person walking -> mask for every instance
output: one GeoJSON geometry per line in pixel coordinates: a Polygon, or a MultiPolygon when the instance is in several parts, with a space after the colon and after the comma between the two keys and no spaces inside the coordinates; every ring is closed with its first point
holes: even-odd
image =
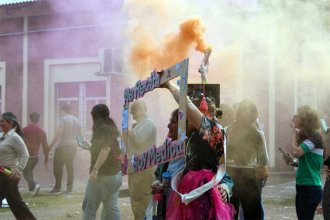
{"type": "Polygon", "coordinates": [[[60,117],[59,125],[56,131],[55,136],[52,141],[50,145],[50,150],[52,150],[56,144],[54,155],[54,168],[55,184],[54,188],[49,193],[57,193],[61,192],[61,187],[63,172],[63,167],[66,166],[67,174],[67,184],[66,193],[71,193],[73,189],[74,173],[74,160],[77,148],[76,136],[81,134],[81,125],[79,121],[76,117],[71,114],[71,109],[68,104],[61,106],[60,111],[60,117]]]}
{"type": "Polygon", "coordinates": [[[102,202],[103,206],[101,217],[102,220],[111,220],[109,219],[119,220],[120,218],[118,203],[119,190],[122,183],[120,148],[117,137],[118,138],[120,134],[116,125],[112,118],[109,116],[110,112],[108,108],[105,104],[98,104],[93,107],[91,113],[93,120],[93,133],[91,143],[92,145],[90,149],[91,155],[91,162],[89,178],[86,189],[82,207],[83,213],[83,220],[94,220],[100,203],[102,202]]]}
{"type": "MultiPolygon", "coordinates": [[[[11,112],[6,112],[1,115],[0,122],[0,127],[2,131],[0,134],[0,202],[5,198],[7,201],[10,208],[16,219],[23,220],[32,220],[36,219],[29,209],[24,201],[23,201],[19,191],[18,184],[20,180],[21,175],[27,163],[29,156],[27,148],[22,138],[22,133],[19,124],[15,115],[11,112]]],[[[0,205],[1,208],[1,202],[0,205]]]]}
{"type": "Polygon", "coordinates": [[[26,144],[29,154],[29,158],[25,168],[23,171],[23,175],[28,184],[29,192],[36,196],[38,195],[40,189],[40,185],[35,182],[33,174],[33,170],[38,163],[39,159],[39,149],[41,144],[42,146],[45,160],[44,163],[45,167],[47,167],[48,161],[49,146],[47,141],[47,137],[45,131],[36,124],[39,122],[39,113],[35,112],[29,114],[30,120],[30,124],[26,127],[22,129],[24,140],[26,144]]]}
{"type": "MultiPolygon", "coordinates": [[[[136,100],[138,101],[133,102],[130,108],[130,112],[135,122],[132,127],[132,129],[128,131],[128,136],[124,137],[128,142],[128,156],[130,159],[133,154],[138,154],[142,153],[151,146],[156,144],[156,128],[155,124],[147,115],[147,108],[145,102],[141,100],[136,100]]],[[[145,194],[150,194],[151,189],[150,187],[154,179],[154,168],[149,168],[149,169],[136,173],[132,172],[132,170],[128,170],[128,182],[131,204],[131,205],[135,220],[139,220],[144,218],[145,212],[149,203],[151,196],[145,194]]]]}

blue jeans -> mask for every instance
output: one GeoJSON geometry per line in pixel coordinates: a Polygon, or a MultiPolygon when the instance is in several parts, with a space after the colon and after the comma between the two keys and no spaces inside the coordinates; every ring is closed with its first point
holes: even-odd
{"type": "Polygon", "coordinates": [[[118,202],[119,189],[122,183],[122,177],[121,172],[119,172],[113,176],[99,175],[96,181],[88,181],[87,188],[86,186],[85,196],[82,207],[83,213],[83,220],[95,220],[97,211],[101,202],[103,203],[103,208],[101,216],[101,220],[107,220],[111,219],[116,220],[120,219],[120,215],[119,211],[118,202]]]}
{"type": "Polygon", "coordinates": [[[249,219],[257,219],[259,220],[263,218],[263,212],[261,202],[261,191],[257,181],[255,177],[255,170],[252,168],[236,168],[228,167],[227,171],[233,179],[234,183],[232,194],[230,201],[234,206],[237,212],[233,218],[237,220],[241,214],[239,211],[240,203],[244,214],[244,219],[248,220],[249,219]]]}
{"type": "Polygon", "coordinates": [[[299,220],[313,220],[317,205],[319,204],[322,198],[322,187],[320,186],[310,186],[296,185],[296,202],[295,200],[296,210],[297,216],[299,220]]]}

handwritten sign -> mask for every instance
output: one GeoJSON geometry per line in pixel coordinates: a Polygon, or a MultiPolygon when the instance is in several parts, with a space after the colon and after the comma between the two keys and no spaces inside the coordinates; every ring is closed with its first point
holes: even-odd
{"type": "Polygon", "coordinates": [[[183,156],[185,155],[186,124],[186,100],[187,92],[188,72],[189,58],[188,58],[168,68],[158,72],[156,70],[152,71],[149,77],[145,80],[140,80],[136,82],[134,87],[126,88],[124,92],[124,103],[122,117],[122,131],[126,133],[128,129],[129,109],[129,103],[142,97],[147,93],[158,87],[162,84],[170,80],[180,76],[180,87],[179,110],[178,135],[178,140],[170,142],[170,139],[166,139],[163,145],[159,147],[151,146],[142,153],[140,154],[135,154],[127,161],[130,161],[129,166],[133,172],[142,171],[149,168],[183,156]]]}
{"type": "Polygon", "coordinates": [[[124,92],[125,104],[126,105],[128,105],[128,103],[140,98],[144,96],[144,94],[148,92],[153,90],[154,88],[159,87],[160,83],[160,74],[158,73],[154,70],[151,74],[147,79],[142,81],[140,80],[136,82],[135,87],[131,88],[126,88],[124,92]]]}
{"type": "Polygon", "coordinates": [[[184,151],[184,142],[178,141],[171,141],[170,139],[166,139],[165,143],[163,145],[159,147],[153,146],[143,153],[139,155],[133,156],[132,161],[132,166],[134,171],[141,171],[165,162],[172,160],[173,158],[177,158],[183,156],[185,152],[184,151]]]}

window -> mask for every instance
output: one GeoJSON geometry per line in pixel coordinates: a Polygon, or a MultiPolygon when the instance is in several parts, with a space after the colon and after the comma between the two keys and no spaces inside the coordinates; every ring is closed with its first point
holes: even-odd
{"type": "Polygon", "coordinates": [[[90,81],[88,82],[70,82],[56,83],[55,86],[56,97],[55,98],[56,122],[58,122],[59,116],[59,109],[62,104],[69,104],[71,107],[71,113],[75,116],[81,121],[82,127],[82,132],[87,136],[91,135],[92,131],[92,119],[90,113],[94,105],[102,103],[106,103],[106,81],[90,81]]]}
{"type": "Polygon", "coordinates": [[[102,66],[101,71],[101,73],[123,74],[123,52],[121,48],[104,48],[106,49],[101,49],[99,53],[101,65],[102,66]]]}

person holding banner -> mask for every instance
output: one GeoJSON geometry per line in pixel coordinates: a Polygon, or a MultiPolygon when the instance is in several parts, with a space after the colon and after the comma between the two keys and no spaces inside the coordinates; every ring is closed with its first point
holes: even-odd
{"type": "MultiPolygon", "coordinates": [[[[186,149],[185,166],[184,170],[175,175],[172,180],[172,187],[174,192],[171,193],[168,203],[166,214],[166,219],[194,219],[198,220],[213,219],[232,219],[235,213],[235,211],[231,204],[222,200],[221,194],[226,194],[230,190],[226,188],[226,184],[220,184],[221,188],[218,188],[221,180],[225,174],[224,161],[225,163],[225,138],[222,127],[215,118],[217,111],[216,107],[209,97],[203,97],[200,93],[199,96],[193,98],[193,102],[186,96],[188,126],[187,133],[191,134],[186,141],[186,149]]],[[[176,85],[169,81],[160,86],[163,88],[167,88],[171,93],[176,101],[179,102],[180,90],[176,85]]]]}
{"type": "MultiPolygon", "coordinates": [[[[124,137],[128,142],[128,159],[134,154],[138,154],[143,152],[150,147],[156,144],[156,128],[155,124],[151,119],[147,117],[147,108],[145,102],[141,100],[137,100],[131,104],[130,111],[134,120],[137,121],[133,125],[131,130],[128,131],[128,136],[124,137]]],[[[135,220],[139,220],[144,218],[145,211],[151,198],[150,193],[150,186],[154,179],[154,170],[153,168],[147,169],[140,172],[132,172],[132,170],[128,170],[128,182],[131,204],[131,205],[135,220]]]]}
{"type": "Polygon", "coordinates": [[[120,148],[117,138],[120,134],[116,125],[112,118],[109,117],[109,108],[104,104],[98,104],[93,107],[91,112],[93,120],[93,133],[91,141],[92,145],[90,149],[91,155],[91,164],[90,168],[89,181],[88,181],[82,206],[83,214],[83,220],[92,220],[96,218],[97,211],[101,202],[103,203],[103,208],[101,216],[101,220],[116,219],[120,219],[120,216],[118,204],[118,200],[119,190],[122,183],[120,148]]]}
{"type": "MultiPolygon", "coordinates": [[[[158,203],[157,214],[160,219],[166,219],[166,212],[167,202],[172,192],[172,188],[166,189],[162,184],[164,181],[162,177],[165,172],[169,173],[172,179],[178,172],[183,170],[185,166],[185,157],[180,157],[182,158],[175,159],[164,164],[160,164],[157,168],[155,174],[157,180],[152,184],[152,189],[154,193],[162,192],[163,196],[162,201],[158,203]]],[[[171,114],[171,117],[167,127],[168,127],[168,137],[172,140],[178,140],[178,119],[179,109],[175,109],[171,114]]],[[[233,186],[232,180],[230,176],[226,174],[221,181],[218,187],[221,195],[222,200],[226,202],[229,198],[231,194],[231,190],[233,186]]],[[[192,134],[194,134],[190,132],[193,130],[189,126],[187,132],[188,140],[192,134]]]]}

